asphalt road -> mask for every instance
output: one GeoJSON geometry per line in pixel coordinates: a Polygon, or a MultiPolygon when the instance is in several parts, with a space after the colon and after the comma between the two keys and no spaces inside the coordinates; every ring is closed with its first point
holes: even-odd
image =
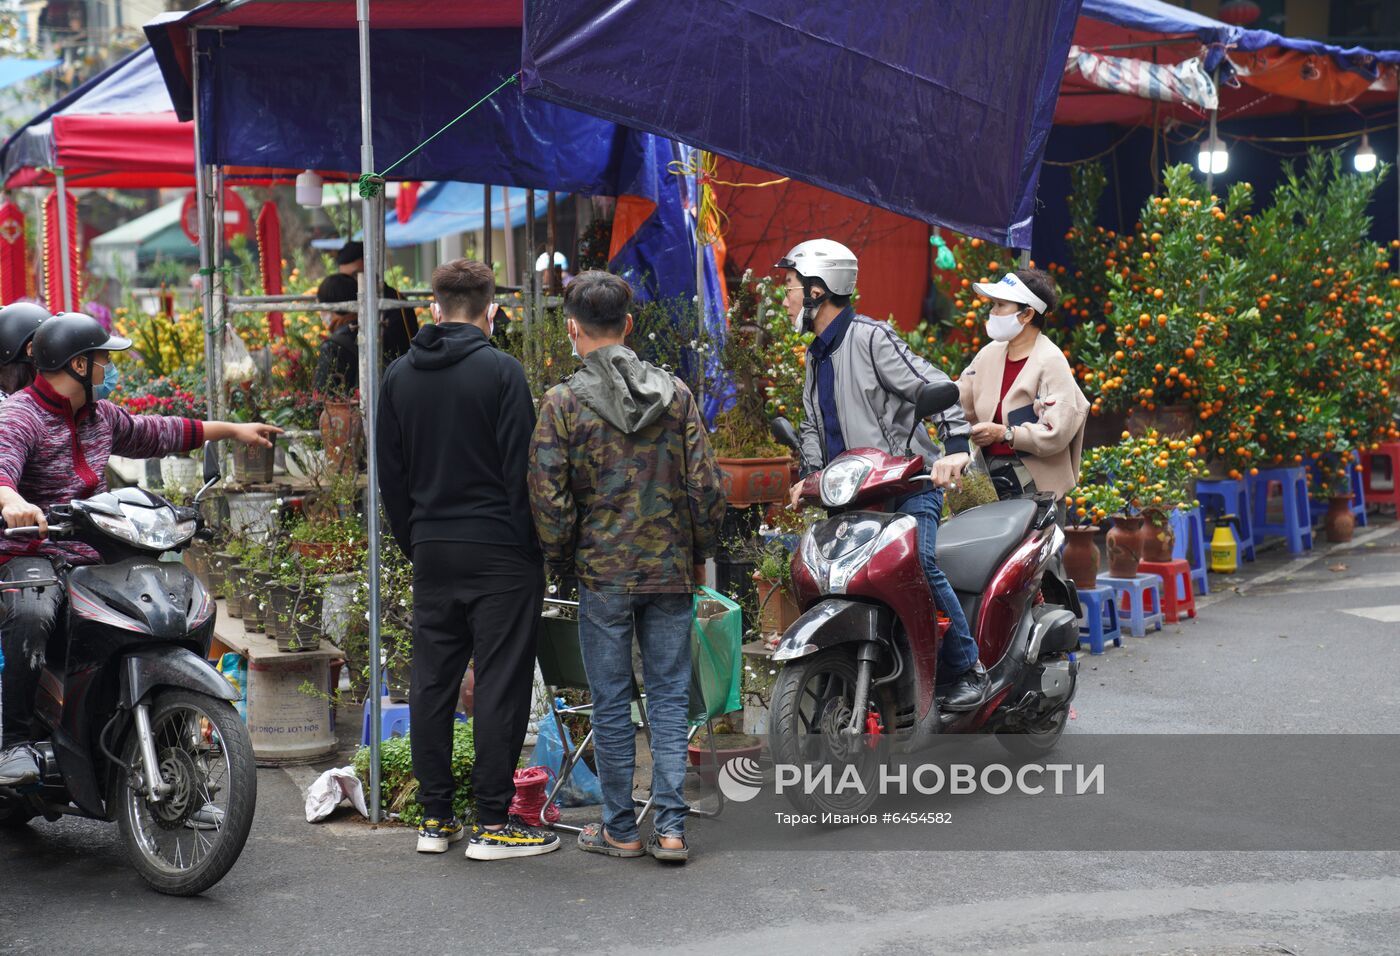
{"type": "MultiPolygon", "coordinates": [[[[684,869],[662,868],[649,859],[618,861],[583,855],[568,845],[546,859],[477,865],[455,852],[431,859],[414,855],[412,833],[347,820],[308,826],[301,817],[300,773],[262,770],[254,835],[233,873],[201,899],[177,900],[153,895],[125,865],[114,827],[78,820],[34,824],[22,833],[0,835],[0,953],[459,953],[793,953],[1231,954],[1400,953],[1400,852],[762,851],[726,844],[723,819],[690,824],[695,859],[684,869]]],[[[1400,529],[1388,519],[1359,534],[1355,546],[1294,560],[1274,551],[1207,599],[1200,618],[1086,660],[1070,733],[1391,733],[1400,699],[1400,621],[1392,607],[1400,604],[1400,529]]]]}

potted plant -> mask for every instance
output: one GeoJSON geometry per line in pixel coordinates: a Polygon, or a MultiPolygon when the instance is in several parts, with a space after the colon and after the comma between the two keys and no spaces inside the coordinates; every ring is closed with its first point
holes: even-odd
{"type": "Polygon", "coordinates": [[[1350,455],[1340,458],[1333,453],[1323,457],[1318,463],[1314,474],[1313,489],[1316,496],[1327,501],[1327,509],[1323,518],[1324,529],[1330,542],[1341,543],[1351,541],[1354,535],[1355,521],[1350,463],[1350,455]]]}
{"type": "Polygon", "coordinates": [[[708,729],[702,729],[688,745],[688,755],[691,765],[695,767],[701,780],[712,786],[716,784],[719,768],[737,758],[748,758],[756,762],[761,755],[762,744],[759,738],[752,735],[736,732],[734,725],[726,716],[714,722],[713,736],[708,729]],[[716,754],[711,755],[711,743],[716,754]]]}
{"type": "Polygon", "coordinates": [[[802,614],[792,594],[791,587],[792,554],[781,541],[769,540],[757,549],[753,579],[757,586],[757,599],[759,603],[758,627],[765,636],[783,635],[802,614]]]}
{"type": "Polygon", "coordinates": [[[364,436],[358,392],[348,396],[322,395],[323,408],[319,418],[321,438],[326,457],[327,472],[332,475],[354,475],[358,470],[364,447],[364,436]]]}
{"type": "MultiPolygon", "coordinates": [[[[275,454],[273,448],[247,444],[235,443],[232,448],[235,478],[244,485],[269,484],[273,478],[275,454]]],[[[228,415],[230,420],[238,422],[254,422],[262,420],[266,399],[266,389],[255,379],[230,386],[228,398],[228,415]]]]}
{"type": "Polygon", "coordinates": [[[769,277],[754,281],[750,272],[738,286],[728,313],[728,327],[720,354],[721,373],[712,386],[719,395],[728,387],[733,393],[733,405],[716,417],[712,438],[727,499],[735,508],[785,500],[790,486],[792,457],[771,436],[767,411],[769,379],[768,352],[770,341],[768,326],[771,309],[784,309],[782,288],[769,277]]]}
{"type": "Polygon", "coordinates": [[[1063,557],[1065,569],[1079,590],[1089,590],[1096,587],[1100,564],[1097,536],[1104,521],[1125,506],[1122,497],[1113,486],[1096,484],[1080,484],[1067,495],[1065,501],[1067,512],[1066,534],[1067,542],[1063,557]]]}

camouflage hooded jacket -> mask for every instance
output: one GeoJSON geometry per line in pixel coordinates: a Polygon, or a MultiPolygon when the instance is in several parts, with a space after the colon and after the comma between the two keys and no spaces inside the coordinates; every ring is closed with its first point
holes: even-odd
{"type": "Polygon", "coordinates": [[[580,372],[544,395],[533,439],[529,491],[540,541],[551,569],[560,574],[576,574],[582,587],[602,592],[685,593],[695,589],[693,565],[713,554],[725,505],[721,482],[701,415],[688,388],[669,373],[642,361],[625,346],[607,346],[589,353],[580,372]]]}

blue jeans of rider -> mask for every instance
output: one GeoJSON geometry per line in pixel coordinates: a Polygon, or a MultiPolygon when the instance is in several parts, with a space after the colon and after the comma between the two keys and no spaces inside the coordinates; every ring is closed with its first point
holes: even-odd
{"type": "Polygon", "coordinates": [[[579,642],[593,700],[593,721],[599,780],[604,794],[603,822],[609,835],[619,843],[639,839],[632,793],[635,770],[635,731],[631,718],[633,679],[631,648],[635,632],[641,655],[653,760],[652,789],[656,834],[682,837],[687,806],[683,793],[687,756],[693,598],[691,594],[633,594],[596,592],[580,587],[579,642]]]}
{"type": "Polygon", "coordinates": [[[896,511],[913,516],[917,521],[920,558],[937,607],[950,619],[950,626],[942,642],[939,658],[940,677],[951,677],[965,672],[977,663],[979,654],[961,606],[953,589],[935,560],[937,535],[942,516],[944,496],[940,488],[915,494],[898,503],[896,511]]]}

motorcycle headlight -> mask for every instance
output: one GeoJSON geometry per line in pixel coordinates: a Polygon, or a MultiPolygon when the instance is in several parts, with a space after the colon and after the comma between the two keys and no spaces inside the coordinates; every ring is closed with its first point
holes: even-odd
{"type": "Polygon", "coordinates": [[[196,530],[196,522],[192,519],[176,521],[169,509],[127,508],[119,515],[93,511],[88,513],[91,520],[97,527],[112,536],[141,548],[164,551],[176,547],[192,538],[196,530]]]}
{"type": "Polygon", "coordinates": [[[823,504],[829,507],[841,507],[849,503],[873,468],[871,462],[861,457],[844,457],[839,459],[822,472],[820,487],[823,504]]]}

